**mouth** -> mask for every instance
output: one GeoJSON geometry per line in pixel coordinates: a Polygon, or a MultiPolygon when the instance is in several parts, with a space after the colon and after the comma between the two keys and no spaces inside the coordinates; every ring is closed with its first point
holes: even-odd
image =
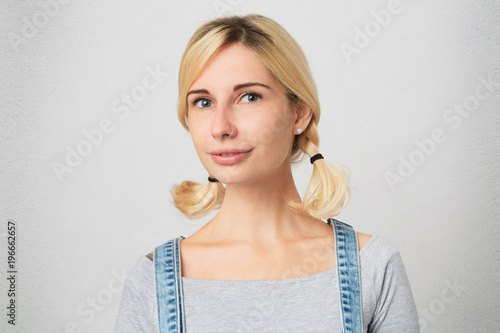
{"type": "Polygon", "coordinates": [[[223,165],[231,165],[239,163],[248,158],[251,153],[253,149],[248,150],[232,149],[226,149],[224,150],[217,150],[210,152],[213,161],[218,164],[223,165]]]}
{"type": "Polygon", "coordinates": [[[252,151],[254,149],[241,149],[228,148],[224,149],[219,149],[208,152],[212,155],[227,156],[231,156],[243,153],[247,153],[252,151]]]}
{"type": "Polygon", "coordinates": [[[217,154],[215,155],[222,156],[233,156],[241,153],[224,153],[222,154],[217,154]]]}

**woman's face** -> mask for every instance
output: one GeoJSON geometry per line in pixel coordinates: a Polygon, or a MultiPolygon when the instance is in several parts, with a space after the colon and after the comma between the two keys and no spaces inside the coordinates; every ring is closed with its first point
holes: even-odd
{"type": "Polygon", "coordinates": [[[290,108],[286,94],[278,83],[269,73],[267,69],[253,52],[242,44],[236,43],[225,47],[207,64],[196,81],[192,85],[187,94],[189,130],[201,162],[210,174],[224,183],[242,184],[260,180],[275,180],[286,175],[286,168],[290,168],[290,154],[295,133],[300,124],[295,124],[296,117],[290,108]]]}

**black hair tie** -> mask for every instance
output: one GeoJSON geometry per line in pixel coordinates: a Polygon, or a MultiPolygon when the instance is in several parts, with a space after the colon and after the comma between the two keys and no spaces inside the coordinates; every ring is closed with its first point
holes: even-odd
{"type": "Polygon", "coordinates": [[[321,155],[323,154],[317,153],[319,154],[316,154],[310,158],[310,163],[313,164],[316,160],[320,159],[324,159],[325,158],[321,155]]]}
{"type": "Polygon", "coordinates": [[[215,178],[211,178],[209,175],[208,180],[210,182],[219,182],[219,180],[215,178]]]}

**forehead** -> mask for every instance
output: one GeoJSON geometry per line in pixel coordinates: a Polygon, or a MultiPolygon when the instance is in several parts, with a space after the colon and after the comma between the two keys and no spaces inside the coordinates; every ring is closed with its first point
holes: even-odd
{"type": "Polygon", "coordinates": [[[196,80],[193,83],[190,88],[191,90],[198,89],[207,89],[210,87],[232,87],[237,84],[248,82],[260,82],[272,86],[277,86],[277,83],[271,75],[269,71],[259,58],[255,52],[246,46],[240,43],[235,43],[225,47],[216,53],[212,59],[207,63],[196,80]]]}

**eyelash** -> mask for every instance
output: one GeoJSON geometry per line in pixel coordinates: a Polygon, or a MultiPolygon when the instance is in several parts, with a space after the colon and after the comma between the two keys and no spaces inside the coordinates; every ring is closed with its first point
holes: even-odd
{"type": "Polygon", "coordinates": [[[262,95],[254,91],[247,91],[243,93],[242,92],[241,98],[242,98],[247,95],[254,95],[258,97],[258,99],[262,99],[262,95]]]}
{"type": "MultiPolygon", "coordinates": [[[[258,99],[262,99],[262,95],[254,91],[245,91],[240,95],[240,99],[247,95],[254,95],[258,97],[258,99]]],[[[198,97],[191,101],[191,103],[194,107],[200,100],[208,100],[212,102],[209,98],[203,97],[198,97]]]]}

